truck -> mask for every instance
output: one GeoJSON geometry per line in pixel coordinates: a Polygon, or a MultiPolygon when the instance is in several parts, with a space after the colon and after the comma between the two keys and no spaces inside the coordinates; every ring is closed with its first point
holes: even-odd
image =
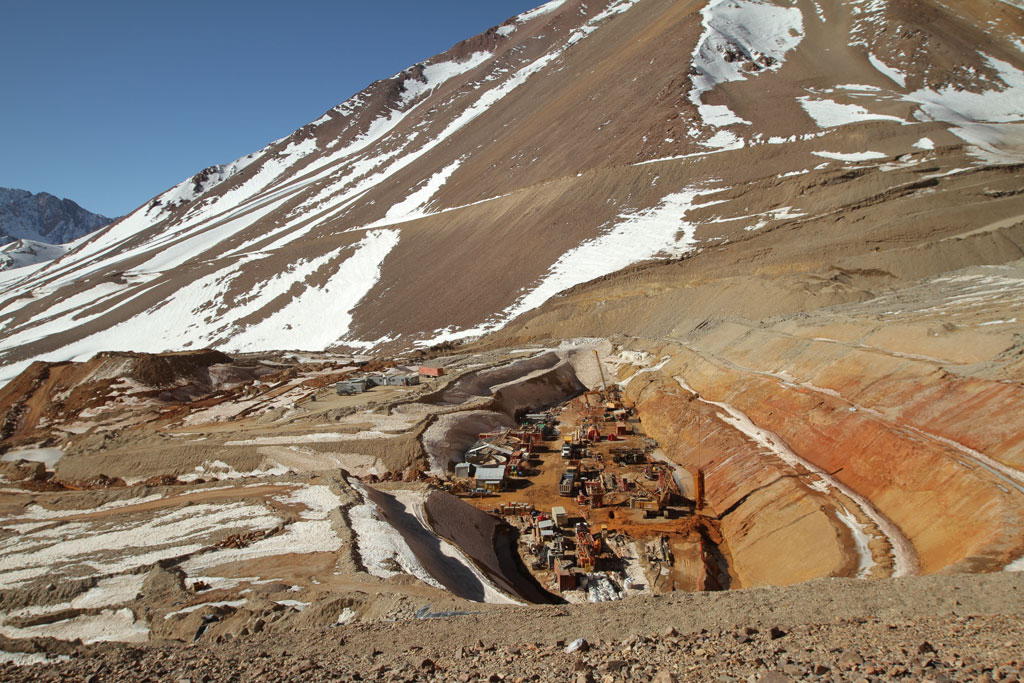
{"type": "Polygon", "coordinates": [[[566,509],[561,506],[556,506],[552,508],[552,517],[556,525],[563,527],[567,525],[568,521],[568,517],[566,509]]]}
{"type": "Polygon", "coordinates": [[[576,475],[571,472],[565,472],[562,476],[559,483],[559,495],[568,497],[572,496],[575,485],[576,475]]]}

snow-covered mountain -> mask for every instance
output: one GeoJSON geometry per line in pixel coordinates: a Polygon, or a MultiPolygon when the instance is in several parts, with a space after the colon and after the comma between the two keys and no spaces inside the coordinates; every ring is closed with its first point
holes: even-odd
{"type": "Polygon", "coordinates": [[[5,244],[16,240],[23,239],[50,244],[66,243],[80,238],[110,223],[112,219],[85,210],[72,200],[58,198],[46,192],[35,194],[21,189],[0,188],[0,242],[5,244]]]}
{"type": "MultiPolygon", "coordinates": [[[[740,243],[731,274],[771,275],[770,253],[781,238],[809,246],[801,267],[829,266],[830,244],[847,243],[869,248],[883,237],[907,241],[957,220],[958,228],[980,227],[1021,213],[1021,196],[999,185],[1019,176],[1024,154],[1024,10],[1001,0],[949,5],[933,0],[554,0],[371,86],[292,134],[230,164],[205,169],[74,247],[59,260],[0,275],[0,361],[5,379],[34,359],[85,358],[100,350],[152,351],[209,347],[230,351],[341,348],[406,348],[475,337],[497,329],[568,289],[650,259],[681,259],[681,279],[691,255],[740,243]],[[844,212],[867,205],[880,207],[866,223],[842,225],[844,212]],[[970,175],[990,172],[1003,179],[985,186],[986,176],[943,192],[970,175]],[[951,209],[924,219],[929,207],[951,209]]],[[[683,301],[716,312],[748,300],[724,295],[715,301],[683,301]]],[[[645,321],[679,312],[648,311],[645,321]]]]}
{"type": "Polygon", "coordinates": [[[59,244],[51,244],[24,239],[20,239],[0,247],[0,271],[14,269],[50,261],[60,257],[67,251],[67,247],[59,244]]]}

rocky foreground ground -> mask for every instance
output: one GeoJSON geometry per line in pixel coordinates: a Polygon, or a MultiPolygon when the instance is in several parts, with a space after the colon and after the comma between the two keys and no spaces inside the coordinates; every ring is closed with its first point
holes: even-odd
{"type": "Polygon", "coordinates": [[[881,581],[824,579],[793,587],[696,594],[675,594],[610,604],[544,607],[483,608],[480,612],[370,624],[352,624],[317,632],[219,637],[219,642],[154,642],[141,646],[107,644],[66,649],[71,658],[56,664],[0,668],[1,680],[170,681],[185,682],[277,680],[290,681],[365,680],[398,681],[682,681],[1018,681],[1024,672],[1024,573],[931,577],[881,581]]]}

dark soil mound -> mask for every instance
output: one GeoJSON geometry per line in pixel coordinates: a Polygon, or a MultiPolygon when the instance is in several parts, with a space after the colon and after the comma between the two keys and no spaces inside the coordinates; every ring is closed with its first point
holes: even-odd
{"type": "Polygon", "coordinates": [[[420,563],[434,579],[454,594],[462,598],[478,602],[484,602],[484,587],[476,575],[456,559],[447,556],[442,553],[439,539],[431,533],[391,495],[375,489],[367,487],[367,495],[376,504],[387,521],[398,530],[420,563]]]}
{"type": "Polygon", "coordinates": [[[207,370],[211,365],[232,363],[232,358],[221,352],[207,349],[191,352],[156,354],[132,354],[135,358],[130,375],[134,379],[143,384],[154,387],[164,387],[172,385],[181,380],[202,381],[210,382],[207,370]]]}
{"type": "Polygon", "coordinates": [[[425,509],[430,523],[436,533],[455,544],[466,553],[494,584],[511,594],[532,603],[552,603],[561,601],[540,587],[523,566],[516,551],[517,533],[509,526],[449,494],[434,490],[426,501],[425,509]]]}

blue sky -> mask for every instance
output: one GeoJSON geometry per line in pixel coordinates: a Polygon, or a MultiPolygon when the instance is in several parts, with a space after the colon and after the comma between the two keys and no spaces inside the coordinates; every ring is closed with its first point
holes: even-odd
{"type": "Polygon", "coordinates": [[[125,214],[171,186],[207,166],[234,160],[294,131],[378,79],[387,77],[517,14],[542,4],[542,0],[383,0],[376,2],[293,0],[286,2],[222,0],[160,3],[147,0],[42,0],[5,3],[0,37],[0,186],[47,192],[72,199],[91,211],[111,216],[125,214]]]}

